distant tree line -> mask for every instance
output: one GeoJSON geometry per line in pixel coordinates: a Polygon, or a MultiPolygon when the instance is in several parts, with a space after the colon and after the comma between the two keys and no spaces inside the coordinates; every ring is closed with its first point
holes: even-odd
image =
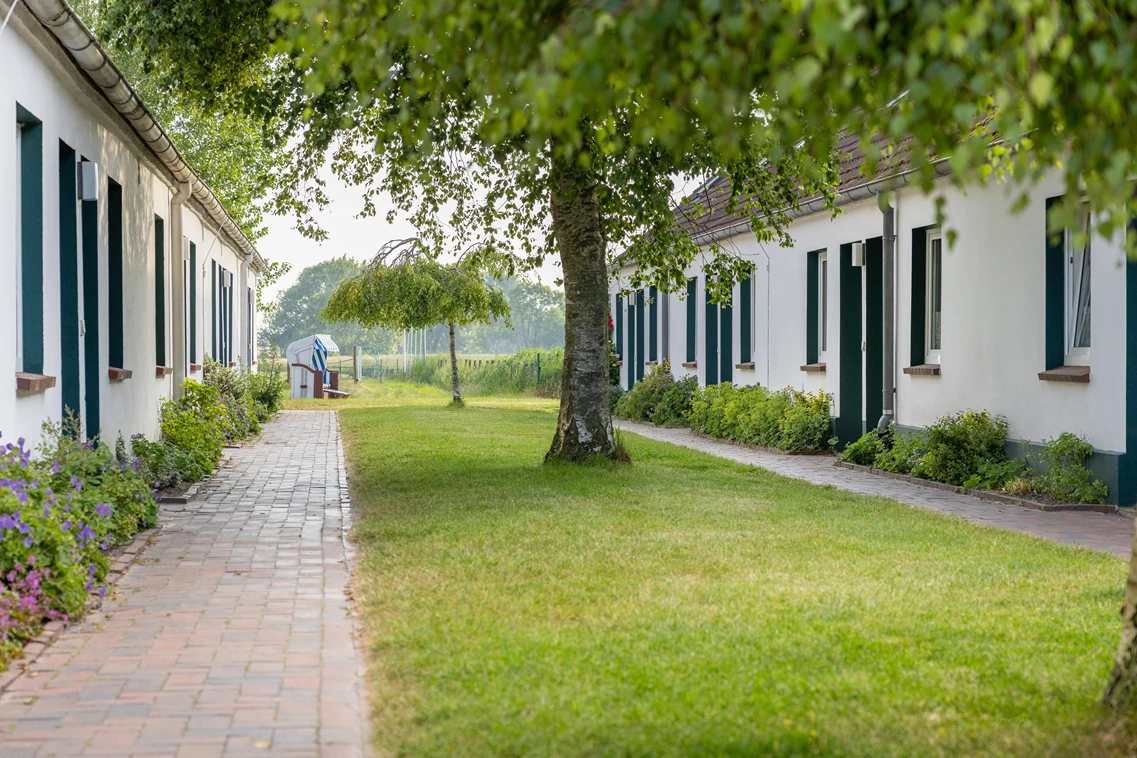
{"type": "MultiPolygon", "coordinates": [[[[362,264],[346,256],[324,261],[304,269],[294,284],[277,296],[274,309],[260,330],[262,340],[282,350],[292,342],[315,333],[330,334],[343,351],[358,343],[368,353],[391,354],[402,350],[402,333],[378,328],[365,328],[353,323],[330,324],[320,317],[332,294],[341,282],[362,273],[362,264]]],[[[564,347],[564,293],[539,283],[520,278],[501,280],[493,280],[503,291],[512,311],[510,320],[496,320],[493,324],[460,327],[456,335],[457,350],[462,353],[513,353],[520,349],[564,347]]],[[[448,349],[448,332],[444,325],[427,331],[427,351],[442,353],[448,349]]]]}

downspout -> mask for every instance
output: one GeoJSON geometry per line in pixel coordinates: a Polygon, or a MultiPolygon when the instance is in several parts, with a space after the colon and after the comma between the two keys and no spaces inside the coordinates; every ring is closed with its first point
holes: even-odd
{"type": "Polygon", "coordinates": [[[172,342],[174,379],[173,398],[178,399],[183,395],[183,381],[188,376],[186,356],[185,291],[183,216],[184,205],[191,195],[192,185],[188,182],[178,181],[170,203],[171,253],[170,275],[172,296],[172,342]]]}
{"type": "Polygon", "coordinates": [[[883,345],[884,349],[883,386],[883,413],[877,424],[878,433],[883,434],[887,433],[894,418],[895,378],[895,210],[890,203],[888,193],[881,193],[878,197],[878,204],[883,214],[883,273],[884,285],[883,320],[884,334],[883,345]]]}

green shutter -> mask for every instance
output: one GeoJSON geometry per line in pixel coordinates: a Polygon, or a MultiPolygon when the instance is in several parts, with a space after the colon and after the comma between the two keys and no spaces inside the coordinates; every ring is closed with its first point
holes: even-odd
{"type": "Polygon", "coordinates": [[[99,284],[98,225],[99,217],[97,201],[87,200],[81,202],[82,236],[83,306],[85,331],[84,340],[84,356],[85,376],[84,399],[86,436],[90,439],[97,439],[101,427],[100,408],[101,379],[102,375],[99,348],[100,311],[99,306],[99,284]]]}
{"type": "Polygon", "coordinates": [[[198,360],[197,345],[197,297],[196,274],[196,245],[191,241],[189,245],[189,316],[190,364],[197,364],[198,360]]]}
{"type": "Polygon", "coordinates": [[[60,244],[59,251],[60,279],[59,287],[60,299],[60,330],[61,360],[60,379],[62,416],[65,421],[70,414],[78,415],[81,411],[79,312],[78,247],[76,152],[61,141],[59,145],[59,207],[60,244]]]}
{"type": "Polygon", "coordinates": [[[217,301],[218,296],[217,289],[217,262],[211,259],[211,349],[210,356],[216,361],[218,354],[218,331],[217,318],[218,314],[217,301]]]}
{"type": "Polygon", "coordinates": [[[636,291],[636,375],[637,381],[642,379],[644,375],[645,337],[645,298],[644,291],[641,289],[636,291]]]}
{"type": "Polygon", "coordinates": [[[624,323],[623,312],[623,297],[618,294],[615,298],[614,320],[615,330],[615,348],[618,359],[623,360],[623,343],[624,339],[623,328],[624,323]]]}
{"type": "Polygon", "coordinates": [[[863,393],[862,372],[863,368],[862,337],[862,267],[852,265],[852,243],[839,245],[839,290],[840,294],[839,325],[839,365],[838,400],[840,412],[837,422],[837,434],[843,446],[857,439],[863,434],[863,393]]]}
{"type": "Polygon", "coordinates": [[[124,350],[123,252],[123,225],[122,186],[108,178],[108,362],[111,367],[121,368],[125,367],[124,350]]]}
{"type": "MultiPolygon", "coordinates": [[[[710,292],[705,288],[705,342],[704,379],[707,386],[719,383],[718,372],[719,365],[718,356],[718,305],[711,302],[710,292]]],[[[705,285],[710,285],[710,280],[705,278],[705,285]]]]}
{"type": "Polygon", "coordinates": [[[733,358],[733,288],[732,288],[729,301],[718,308],[718,314],[720,319],[719,352],[720,361],[719,382],[732,382],[734,365],[733,358]]]}
{"type": "Polygon", "coordinates": [[[155,245],[155,320],[156,362],[157,366],[166,366],[166,346],[165,261],[164,238],[164,220],[155,214],[154,223],[155,245]]]}
{"type": "Polygon", "coordinates": [[[687,283],[686,306],[686,363],[696,362],[697,328],[697,278],[690,278],[687,283]]]}
{"type": "Polygon", "coordinates": [[[23,371],[35,374],[44,374],[44,352],[43,321],[44,304],[43,253],[43,131],[41,122],[17,104],[17,122],[20,126],[20,156],[21,206],[19,210],[21,223],[21,310],[23,353],[23,371]]]}
{"type": "Polygon", "coordinates": [[[653,286],[649,291],[649,361],[658,361],[658,328],[659,324],[658,313],[658,293],[657,288],[653,286]]]}
{"type": "Polygon", "coordinates": [[[1045,370],[1060,368],[1065,362],[1065,245],[1064,234],[1061,230],[1051,234],[1050,218],[1052,206],[1061,202],[1063,197],[1059,196],[1046,199],[1046,215],[1045,282],[1045,370]]]}
{"type": "Polygon", "coordinates": [[[748,363],[752,361],[752,351],[751,347],[753,310],[752,295],[752,269],[739,281],[740,305],[740,363],[748,363]]]}
{"type": "Polygon", "coordinates": [[[923,365],[926,360],[925,334],[926,330],[927,244],[927,231],[935,227],[921,227],[912,229],[911,303],[910,322],[911,327],[910,342],[910,366],[923,365]]]}
{"type": "Polygon", "coordinates": [[[883,264],[883,238],[877,237],[865,240],[865,258],[864,275],[865,309],[864,320],[866,325],[864,361],[864,377],[865,417],[867,428],[874,428],[883,413],[884,359],[883,355],[884,337],[883,303],[884,289],[883,264]]]}
{"type": "Polygon", "coordinates": [[[635,350],[635,340],[636,316],[634,305],[634,297],[630,295],[627,299],[628,331],[627,336],[627,355],[624,360],[627,373],[627,389],[632,389],[636,380],[634,367],[636,359],[635,350]]]}
{"type": "Polygon", "coordinates": [[[815,251],[807,254],[806,311],[806,364],[813,364],[818,363],[819,357],[819,301],[819,258],[822,251],[815,251]]]}

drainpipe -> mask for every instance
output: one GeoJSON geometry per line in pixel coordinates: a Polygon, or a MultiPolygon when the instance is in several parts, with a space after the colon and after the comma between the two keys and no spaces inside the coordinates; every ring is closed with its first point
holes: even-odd
{"type": "Polygon", "coordinates": [[[192,184],[178,181],[170,203],[171,253],[170,277],[172,296],[172,349],[174,386],[173,395],[176,400],[183,395],[183,380],[189,375],[186,357],[185,292],[183,216],[184,205],[191,195],[192,184]]]}
{"type": "Polygon", "coordinates": [[[881,193],[878,197],[878,204],[883,214],[883,270],[884,286],[883,319],[884,334],[883,344],[884,360],[883,413],[877,424],[877,429],[880,434],[886,433],[894,418],[895,380],[895,211],[890,202],[887,193],[881,193]]]}

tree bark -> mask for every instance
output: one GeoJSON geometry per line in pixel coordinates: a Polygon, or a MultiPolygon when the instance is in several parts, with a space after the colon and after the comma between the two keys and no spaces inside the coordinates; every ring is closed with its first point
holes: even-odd
{"type": "Polygon", "coordinates": [[[595,183],[572,156],[553,157],[553,188],[550,203],[554,234],[561,257],[565,296],[565,345],[560,407],[557,429],[546,460],[558,459],[576,463],[597,456],[616,458],[610,403],[607,344],[608,278],[606,249],[595,183]]]}
{"type": "Polygon", "coordinates": [[[461,398],[459,386],[459,376],[455,346],[455,328],[453,322],[448,322],[449,332],[449,350],[451,366],[453,397],[453,402],[461,402],[461,398]]]}
{"type": "Polygon", "coordinates": [[[1137,702],[1137,532],[1133,544],[1127,580],[1126,598],[1122,610],[1122,628],[1119,646],[1104,698],[1106,704],[1115,708],[1132,708],[1137,702]]]}

